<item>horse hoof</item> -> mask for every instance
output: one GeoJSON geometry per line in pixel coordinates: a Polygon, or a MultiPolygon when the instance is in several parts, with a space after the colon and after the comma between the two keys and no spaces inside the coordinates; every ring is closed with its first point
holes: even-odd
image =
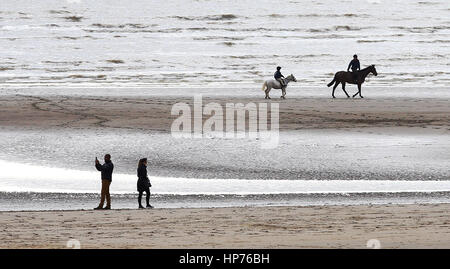
{"type": "Polygon", "coordinates": [[[362,96],[360,96],[360,98],[365,98],[362,96]]]}

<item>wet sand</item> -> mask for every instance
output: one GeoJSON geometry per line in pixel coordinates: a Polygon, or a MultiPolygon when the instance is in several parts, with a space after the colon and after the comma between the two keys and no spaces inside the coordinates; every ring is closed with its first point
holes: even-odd
{"type": "MultiPolygon", "coordinates": [[[[415,97],[415,98],[384,97],[359,99],[306,98],[295,96],[282,101],[275,98],[269,101],[280,103],[280,142],[275,149],[261,149],[260,142],[243,139],[175,139],[170,134],[170,127],[176,116],[170,115],[172,105],[178,102],[193,103],[193,96],[115,96],[106,97],[79,95],[64,96],[54,95],[28,95],[22,94],[0,96],[0,150],[0,159],[47,166],[68,167],[62,161],[70,163],[70,168],[85,170],[91,168],[93,156],[100,156],[106,152],[113,153],[119,173],[134,174],[136,160],[145,155],[150,159],[152,176],[192,178],[252,179],[363,180],[445,180],[449,178],[448,162],[450,129],[450,108],[448,99],[415,97]]],[[[263,98],[244,96],[214,96],[204,94],[203,103],[216,102],[223,105],[230,103],[266,102],[263,98]]]]}
{"type": "MultiPolygon", "coordinates": [[[[65,96],[29,96],[20,94],[1,96],[0,101],[0,126],[39,127],[95,128],[99,127],[170,132],[170,128],[173,121],[177,116],[172,116],[170,112],[173,104],[180,102],[193,103],[193,97],[154,96],[148,97],[125,97],[117,96],[113,97],[65,96]]],[[[450,108],[448,99],[420,98],[392,98],[360,99],[302,98],[294,97],[281,101],[274,96],[271,102],[280,102],[280,130],[360,128],[369,127],[414,127],[436,129],[448,132],[450,128],[450,108]]],[[[224,106],[228,102],[234,103],[265,102],[264,98],[238,97],[213,97],[203,96],[203,103],[216,102],[224,106]]]]}
{"type": "MultiPolygon", "coordinates": [[[[198,209],[115,210],[106,212],[86,211],[22,212],[0,212],[1,227],[0,242],[2,248],[65,248],[68,239],[79,240],[82,248],[327,248],[365,248],[369,239],[379,239],[382,248],[449,248],[450,244],[449,204],[430,204],[426,205],[409,205],[278,207],[261,207],[198,209]]],[[[90,130],[150,131],[156,133],[169,133],[171,123],[175,117],[170,115],[171,106],[177,102],[192,103],[192,97],[122,97],[30,96],[21,95],[3,95],[0,99],[0,126],[4,128],[26,128],[77,130],[83,132],[90,130]]],[[[299,132],[303,130],[316,130],[320,131],[346,129],[371,132],[375,127],[377,132],[385,135],[410,133],[444,137],[448,136],[450,128],[450,107],[447,99],[421,98],[369,98],[363,99],[293,98],[280,102],[280,130],[299,132]]],[[[433,142],[431,150],[423,143],[414,146],[412,142],[398,145],[393,151],[403,154],[399,149],[414,150],[407,158],[393,154],[391,159],[413,164],[419,171],[410,168],[401,163],[392,170],[392,179],[426,179],[431,175],[435,178],[447,178],[448,170],[443,170],[447,144],[442,148],[438,142],[433,142]],[[425,157],[442,159],[440,163],[423,175],[419,172],[428,169],[415,164],[423,162],[425,157]],[[404,176],[401,171],[412,172],[404,176]]],[[[265,166],[261,173],[245,172],[247,168],[238,169],[230,177],[241,175],[245,178],[259,177],[273,170],[283,178],[287,178],[305,174],[302,169],[293,171],[294,175],[284,174],[270,166],[265,166]]],[[[204,102],[233,103],[264,102],[262,98],[238,97],[205,97],[204,102]]],[[[177,161],[165,171],[175,171],[173,167],[199,168],[190,156],[185,163],[177,161]]],[[[322,177],[321,171],[332,171],[328,163],[323,167],[313,167],[310,175],[322,177]]],[[[387,170],[384,162],[366,176],[370,179],[376,178],[378,172],[387,170]]],[[[374,165],[369,158],[354,176],[361,179],[361,173],[374,165]]],[[[229,171],[233,166],[219,167],[212,165],[200,169],[215,171],[229,171]]],[[[383,158],[381,145],[379,151],[369,151],[367,157],[383,158]]],[[[168,150],[165,142],[161,145],[179,160],[180,155],[174,155],[177,149],[168,150]]],[[[161,165],[171,163],[163,156],[161,165]]],[[[320,159],[309,160],[313,164],[320,164],[320,159]]],[[[390,179],[389,175],[380,174],[379,178],[390,179]]],[[[323,156],[331,155],[326,147],[323,156]]],[[[180,174],[187,175],[187,170],[181,169],[180,174]]],[[[308,147],[300,146],[312,154],[308,147]]]]}
{"type": "Polygon", "coordinates": [[[367,248],[368,240],[375,239],[379,241],[381,248],[450,248],[450,204],[429,204],[423,205],[323,206],[301,207],[259,207],[200,209],[169,209],[137,210],[20,212],[0,212],[0,224],[2,228],[0,235],[0,248],[66,248],[67,240],[74,239],[79,240],[81,248],[367,248]]]}

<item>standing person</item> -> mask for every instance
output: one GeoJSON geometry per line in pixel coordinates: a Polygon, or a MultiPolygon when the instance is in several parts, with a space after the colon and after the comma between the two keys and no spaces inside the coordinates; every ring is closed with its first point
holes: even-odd
{"type": "Polygon", "coordinates": [[[284,80],[284,76],[282,75],[280,69],[281,71],[281,67],[279,66],[278,65],[277,70],[274,74],[274,76],[275,80],[276,80],[281,84],[282,88],[286,86],[286,84],[284,80]]]}
{"type": "Polygon", "coordinates": [[[153,208],[150,204],[149,202],[150,198],[150,187],[152,186],[148,177],[147,170],[147,158],[144,158],[139,160],[137,171],[138,180],[137,183],[137,190],[139,193],[138,199],[139,207],[140,209],[144,208],[141,203],[143,192],[146,192],[146,207],[149,208],[153,208]]]}
{"type": "Polygon", "coordinates": [[[358,59],[358,57],[356,54],[353,56],[353,60],[349,63],[347,70],[347,72],[351,69],[352,69],[352,73],[354,81],[355,80],[357,80],[357,71],[360,70],[360,63],[358,59]]]}
{"type": "Polygon", "coordinates": [[[105,162],[102,166],[97,158],[96,158],[95,162],[95,166],[98,171],[101,171],[102,188],[101,191],[101,199],[100,203],[98,207],[94,208],[95,210],[99,210],[103,209],[107,210],[111,209],[111,201],[109,189],[112,181],[112,175],[114,167],[114,166],[111,160],[111,155],[107,153],[104,157],[105,162]],[[107,206],[103,208],[104,203],[106,197],[107,206]]]}

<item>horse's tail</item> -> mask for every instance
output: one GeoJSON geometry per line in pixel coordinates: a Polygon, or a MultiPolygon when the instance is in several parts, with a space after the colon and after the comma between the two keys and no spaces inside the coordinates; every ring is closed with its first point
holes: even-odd
{"type": "Polygon", "coordinates": [[[331,82],[327,84],[327,87],[331,87],[336,80],[336,75],[331,82]]]}
{"type": "Polygon", "coordinates": [[[264,92],[267,87],[267,82],[266,80],[263,84],[262,88],[262,92],[263,90],[264,92]]]}

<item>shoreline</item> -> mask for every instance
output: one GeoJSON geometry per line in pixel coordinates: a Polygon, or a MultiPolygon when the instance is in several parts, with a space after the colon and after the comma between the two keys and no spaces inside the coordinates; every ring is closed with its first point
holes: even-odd
{"type": "MultiPolygon", "coordinates": [[[[200,209],[228,208],[239,207],[288,207],[297,206],[301,207],[320,206],[350,206],[391,205],[434,204],[443,204],[450,203],[450,191],[423,191],[419,192],[394,192],[338,193],[314,193],[292,194],[262,194],[240,195],[236,194],[216,195],[207,195],[203,194],[191,195],[167,194],[152,194],[150,200],[152,205],[159,209],[175,209],[179,208],[200,209]]],[[[0,192],[0,212],[24,212],[59,211],[88,210],[97,204],[100,198],[98,193],[87,193],[83,194],[71,193],[50,193],[0,192]]],[[[137,205],[137,192],[128,194],[111,194],[113,209],[122,210],[135,209],[137,205]]]]}
{"type": "Polygon", "coordinates": [[[379,204],[338,204],[316,205],[294,205],[296,206],[288,205],[271,205],[251,206],[247,205],[239,206],[217,207],[191,207],[169,208],[160,207],[148,208],[141,209],[136,207],[134,208],[115,208],[113,207],[109,210],[96,210],[88,208],[80,209],[42,210],[24,210],[4,211],[0,210],[0,215],[6,213],[61,213],[68,212],[66,213],[81,212],[116,212],[139,211],[172,210],[209,210],[220,209],[218,210],[227,209],[264,209],[287,208],[312,208],[353,207],[393,207],[397,206],[402,207],[407,206],[450,206],[450,202],[431,203],[415,202],[410,203],[392,204],[393,203],[379,204]]]}
{"type": "Polygon", "coordinates": [[[87,210],[82,211],[10,212],[0,212],[0,224],[4,227],[0,237],[0,248],[66,248],[67,241],[73,239],[78,240],[82,248],[252,248],[366,248],[367,241],[372,239],[379,240],[382,248],[450,248],[450,204],[439,204],[388,205],[280,207],[246,207],[187,209],[114,210],[102,211],[87,210]]]}

